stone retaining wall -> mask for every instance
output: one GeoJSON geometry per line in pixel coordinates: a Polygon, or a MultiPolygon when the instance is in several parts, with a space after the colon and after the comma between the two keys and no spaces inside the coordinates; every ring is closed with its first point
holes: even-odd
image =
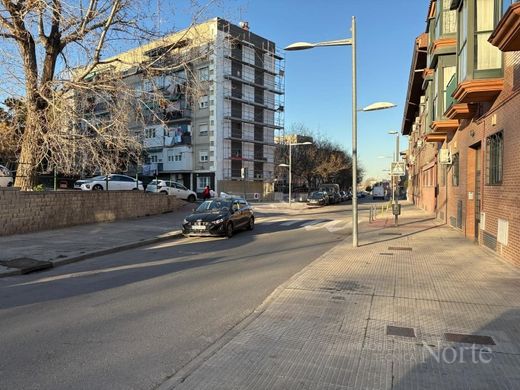
{"type": "Polygon", "coordinates": [[[11,188],[0,188],[0,236],[53,229],[76,225],[112,221],[164,213],[178,210],[181,206],[183,201],[171,196],[133,191],[67,191],[45,192],[26,192],[11,188]]]}

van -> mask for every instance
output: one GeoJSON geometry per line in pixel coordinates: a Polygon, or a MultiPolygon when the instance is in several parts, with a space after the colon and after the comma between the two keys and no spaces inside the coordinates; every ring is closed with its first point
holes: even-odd
{"type": "Polygon", "coordinates": [[[384,186],[380,185],[374,185],[374,186],[372,189],[372,199],[378,199],[385,200],[386,196],[386,192],[384,186]]]}
{"type": "Polygon", "coordinates": [[[0,166],[0,187],[10,187],[13,185],[14,181],[11,172],[5,167],[1,165],[0,166]]]}

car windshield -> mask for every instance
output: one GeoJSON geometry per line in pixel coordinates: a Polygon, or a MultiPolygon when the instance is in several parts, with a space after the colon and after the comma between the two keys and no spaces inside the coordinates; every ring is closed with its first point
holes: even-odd
{"type": "Polygon", "coordinates": [[[105,180],[105,176],[97,176],[90,179],[86,179],[88,180],[97,181],[105,180]]]}
{"type": "Polygon", "coordinates": [[[231,205],[231,200],[219,200],[216,199],[212,200],[208,200],[203,202],[195,211],[198,212],[218,211],[223,209],[225,208],[230,209],[231,205]]]}
{"type": "Polygon", "coordinates": [[[315,192],[310,195],[310,198],[315,199],[317,199],[323,197],[323,192],[315,192]]]}
{"type": "Polygon", "coordinates": [[[151,185],[156,185],[160,182],[159,181],[154,179],[155,180],[153,180],[148,184],[151,185]]]}

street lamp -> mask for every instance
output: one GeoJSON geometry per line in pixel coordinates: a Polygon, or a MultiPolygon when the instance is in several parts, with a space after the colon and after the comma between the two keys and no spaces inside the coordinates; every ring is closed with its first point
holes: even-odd
{"type": "Polygon", "coordinates": [[[281,164],[277,165],[280,167],[288,167],[289,171],[289,205],[291,205],[292,197],[292,146],[308,145],[312,145],[312,142],[306,141],[308,142],[294,143],[290,143],[288,144],[289,148],[289,164],[281,164]]]}
{"type": "MultiPolygon", "coordinates": [[[[352,17],[351,28],[352,38],[343,39],[313,43],[305,42],[295,42],[284,49],[288,51],[293,51],[311,49],[316,47],[333,46],[352,46],[352,219],[353,229],[352,233],[353,241],[353,247],[358,247],[358,213],[357,190],[357,114],[358,110],[357,105],[357,73],[356,68],[357,64],[356,57],[356,20],[354,16],[352,17]]],[[[361,109],[362,112],[380,110],[395,107],[395,104],[386,102],[378,102],[361,109]]]]}
{"type": "MultiPolygon", "coordinates": [[[[393,211],[394,217],[394,226],[398,226],[398,218],[399,200],[397,195],[396,197],[396,193],[398,185],[398,180],[391,171],[392,177],[391,175],[392,183],[392,202],[395,208],[393,211]]],[[[399,132],[394,130],[395,131],[388,131],[388,134],[392,135],[396,135],[396,139],[394,159],[394,163],[399,163],[399,132]]]]}

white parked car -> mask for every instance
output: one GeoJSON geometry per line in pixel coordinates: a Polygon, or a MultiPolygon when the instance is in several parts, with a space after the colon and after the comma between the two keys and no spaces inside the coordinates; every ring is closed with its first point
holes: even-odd
{"type": "Polygon", "coordinates": [[[13,185],[14,181],[11,172],[5,167],[1,165],[0,166],[0,187],[10,187],[13,185]]]}
{"type": "Polygon", "coordinates": [[[178,198],[186,200],[190,202],[195,202],[197,198],[197,194],[193,191],[190,190],[183,185],[179,183],[173,181],[165,180],[152,180],[147,186],[146,191],[149,192],[159,193],[171,195],[175,195],[178,198]]]}
{"type": "Polygon", "coordinates": [[[74,183],[74,189],[80,189],[85,191],[96,190],[106,190],[108,185],[108,190],[144,190],[141,180],[136,187],[136,179],[126,175],[116,174],[108,174],[108,181],[106,176],[97,176],[89,179],[79,180],[74,183]]]}

